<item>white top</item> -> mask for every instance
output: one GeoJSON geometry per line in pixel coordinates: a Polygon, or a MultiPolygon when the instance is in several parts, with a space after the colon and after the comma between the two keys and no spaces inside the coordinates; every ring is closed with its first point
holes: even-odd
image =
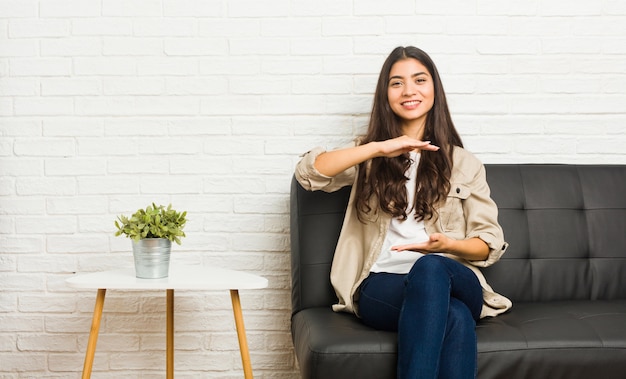
{"type": "Polygon", "coordinates": [[[237,289],[260,289],[268,286],[268,280],[260,276],[244,272],[214,267],[206,267],[174,264],[170,262],[169,277],[157,279],[144,279],[136,278],[134,268],[119,269],[76,275],[65,280],[69,287],[89,289],[113,289],[136,290],[161,290],[165,289],[184,290],[214,290],[237,289]]]}
{"type": "Polygon", "coordinates": [[[406,183],[407,197],[408,197],[407,216],[407,220],[401,220],[395,217],[391,219],[388,231],[385,237],[379,257],[372,267],[370,272],[382,272],[404,274],[408,273],[417,259],[425,254],[412,251],[404,251],[400,252],[391,250],[391,246],[421,242],[427,241],[429,237],[425,230],[424,222],[415,220],[414,200],[417,170],[420,154],[415,152],[410,152],[410,157],[412,162],[406,174],[409,179],[406,183]]]}

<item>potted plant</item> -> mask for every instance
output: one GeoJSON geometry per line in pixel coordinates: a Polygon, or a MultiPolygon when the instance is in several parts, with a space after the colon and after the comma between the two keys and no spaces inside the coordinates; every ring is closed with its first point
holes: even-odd
{"type": "Polygon", "coordinates": [[[115,236],[124,235],[132,240],[132,246],[137,278],[162,278],[168,276],[171,247],[171,241],[181,245],[181,238],[186,236],[183,230],[186,222],[186,211],[181,213],[173,209],[171,203],[167,208],[162,205],[158,206],[154,203],[143,209],[139,209],[129,217],[120,214],[115,222],[116,230],[115,236]]]}

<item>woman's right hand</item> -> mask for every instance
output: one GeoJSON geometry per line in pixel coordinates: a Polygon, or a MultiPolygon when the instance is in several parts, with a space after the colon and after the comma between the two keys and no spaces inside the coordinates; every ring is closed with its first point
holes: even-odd
{"type": "Polygon", "coordinates": [[[332,177],[350,168],[370,159],[378,157],[386,157],[391,158],[415,150],[419,150],[438,151],[439,147],[431,144],[430,141],[421,141],[404,135],[399,137],[383,141],[372,142],[362,145],[338,150],[328,151],[318,155],[314,163],[315,167],[321,174],[332,177]]]}
{"type": "Polygon", "coordinates": [[[435,151],[439,150],[439,147],[431,144],[430,141],[421,141],[404,135],[396,138],[374,143],[380,144],[379,145],[380,156],[391,158],[415,150],[422,150],[435,151]]]}

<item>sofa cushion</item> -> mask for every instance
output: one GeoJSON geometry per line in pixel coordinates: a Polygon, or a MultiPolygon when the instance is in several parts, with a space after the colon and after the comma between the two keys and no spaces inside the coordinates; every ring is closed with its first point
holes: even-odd
{"type": "MultiPolygon", "coordinates": [[[[610,301],[566,301],[519,303],[515,305],[515,311],[493,318],[482,319],[477,326],[478,348],[478,379],[501,378],[511,379],[544,378],[583,378],[622,379],[626,369],[626,300],[610,301]]],[[[303,379],[318,378],[344,378],[346,373],[352,373],[351,377],[363,379],[395,378],[396,372],[397,333],[374,330],[366,326],[351,314],[334,312],[329,308],[308,308],[299,312],[292,318],[292,333],[303,379]]]]}
{"type": "Polygon", "coordinates": [[[491,194],[499,209],[499,220],[510,246],[499,262],[483,270],[488,282],[495,290],[511,299],[514,305],[518,302],[564,300],[603,300],[626,299],[626,281],[619,278],[626,278],[626,179],[626,165],[547,165],[486,165],[487,179],[491,190],[491,194]]]}
{"type": "Polygon", "coordinates": [[[479,378],[569,378],[597,378],[610,379],[624,378],[626,371],[626,300],[599,301],[584,300],[580,301],[563,301],[516,303],[513,311],[496,317],[481,320],[477,326],[479,358],[479,378]]]}
{"type": "Polygon", "coordinates": [[[301,374],[303,379],[330,379],[339,378],[380,379],[396,377],[397,342],[397,333],[377,330],[366,326],[352,314],[335,312],[329,307],[318,307],[305,309],[295,314],[292,319],[292,334],[301,374]]]}

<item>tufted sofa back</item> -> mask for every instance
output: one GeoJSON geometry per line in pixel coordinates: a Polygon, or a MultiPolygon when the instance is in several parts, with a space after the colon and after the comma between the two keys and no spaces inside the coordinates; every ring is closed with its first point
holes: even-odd
{"type": "Polygon", "coordinates": [[[488,165],[487,178],[494,199],[499,206],[499,220],[505,232],[505,237],[511,246],[499,263],[483,271],[493,288],[516,301],[526,301],[626,299],[626,166],[520,165],[488,165]]]}
{"type": "MultiPolygon", "coordinates": [[[[500,165],[485,165],[492,196],[499,208],[499,219],[510,247],[499,262],[483,271],[492,287],[515,302],[587,299],[626,299],[626,165],[591,165],[504,164],[500,165]]],[[[331,305],[337,300],[329,280],[330,267],[349,195],[350,187],[334,193],[307,192],[293,179],[291,194],[292,307],[294,313],[305,308],[331,305]]]]}

